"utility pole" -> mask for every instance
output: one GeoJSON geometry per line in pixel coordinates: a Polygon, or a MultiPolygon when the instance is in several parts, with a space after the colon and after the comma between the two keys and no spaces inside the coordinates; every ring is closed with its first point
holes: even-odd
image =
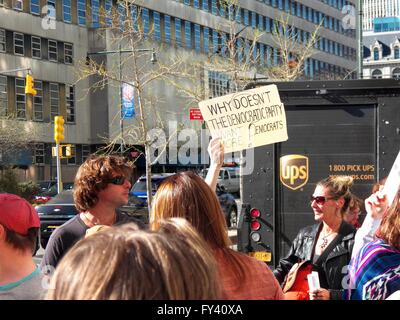
{"type": "Polygon", "coordinates": [[[357,3],[358,14],[357,15],[356,30],[356,34],[358,49],[358,59],[357,67],[358,75],[358,79],[363,79],[363,54],[362,27],[363,29],[362,22],[363,13],[362,6],[362,0],[358,0],[357,3]]]}

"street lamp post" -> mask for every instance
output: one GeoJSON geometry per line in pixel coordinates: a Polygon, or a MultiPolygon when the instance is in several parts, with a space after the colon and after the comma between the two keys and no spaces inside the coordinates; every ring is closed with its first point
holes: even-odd
{"type": "Polygon", "coordinates": [[[123,96],[122,89],[122,83],[127,83],[122,80],[122,53],[143,52],[151,52],[151,58],[150,62],[154,63],[157,62],[156,53],[154,48],[150,49],[132,49],[134,50],[126,49],[122,49],[120,43],[118,46],[118,50],[103,51],[93,52],[88,52],[86,58],[86,64],[89,65],[90,63],[90,55],[102,55],[113,54],[118,53],[119,59],[119,77],[120,87],[119,91],[120,111],[120,123],[121,145],[120,149],[121,153],[122,157],[124,153],[124,116],[122,100],[123,96]]]}

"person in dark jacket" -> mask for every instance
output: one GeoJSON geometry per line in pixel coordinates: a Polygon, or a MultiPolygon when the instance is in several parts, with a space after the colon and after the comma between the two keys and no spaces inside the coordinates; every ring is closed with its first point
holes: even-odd
{"type": "Polygon", "coordinates": [[[351,190],[353,179],[348,176],[336,176],[327,178],[319,182],[310,200],[315,219],[318,224],[301,229],[294,240],[287,256],[280,260],[274,273],[279,283],[287,285],[287,280],[294,277],[296,267],[303,262],[302,269],[307,264],[309,272],[314,271],[318,272],[320,284],[320,289],[308,292],[307,278],[303,278],[303,284],[296,282],[296,288],[303,288],[298,292],[292,293],[285,296],[289,299],[308,299],[307,291],[311,300],[336,300],[343,299],[344,291],[346,284],[347,267],[350,262],[355,233],[355,228],[343,220],[343,214],[347,210],[352,197],[351,190]]]}

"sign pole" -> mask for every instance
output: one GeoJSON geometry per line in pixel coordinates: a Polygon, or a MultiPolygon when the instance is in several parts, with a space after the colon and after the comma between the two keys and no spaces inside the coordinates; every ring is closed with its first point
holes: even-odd
{"type": "Polygon", "coordinates": [[[62,188],[61,173],[60,156],[60,144],[58,143],[56,143],[56,155],[57,173],[57,192],[58,194],[62,192],[62,188]]]}

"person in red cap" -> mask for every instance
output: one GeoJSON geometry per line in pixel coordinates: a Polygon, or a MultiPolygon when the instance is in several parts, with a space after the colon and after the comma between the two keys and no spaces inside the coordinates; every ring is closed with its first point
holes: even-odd
{"type": "Polygon", "coordinates": [[[43,275],[33,259],[32,255],[35,251],[40,225],[40,221],[37,213],[33,207],[25,200],[13,194],[4,193],[0,195],[0,300],[34,300],[43,299],[47,291],[43,275]]]}

